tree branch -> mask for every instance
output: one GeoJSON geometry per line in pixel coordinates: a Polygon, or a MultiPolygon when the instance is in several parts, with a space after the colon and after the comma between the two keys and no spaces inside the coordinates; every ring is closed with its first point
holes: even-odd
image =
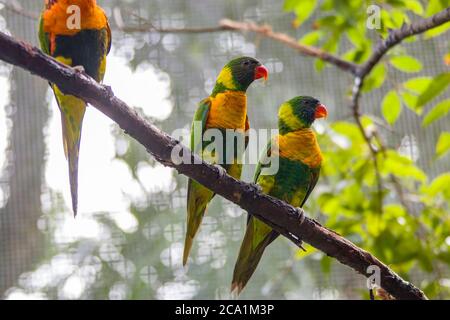
{"type": "Polygon", "coordinates": [[[269,225],[281,234],[295,242],[295,238],[300,238],[323,252],[367,277],[367,270],[369,266],[377,266],[380,271],[381,286],[393,296],[399,299],[427,299],[422,291],[402,279],[387,266],[369,253],[359,248],[348,240],[321,225],[313,219],[300,215],[297,209],[282,201],[264,194],[254,185],[239,181],[224,173],[215,166],[202,161],[198,156],[192,154],[189,149],[141,117],[124,102],[115,97],[110,87],[99,84],[88,76],[62,64],[42,53],[39,49],[23,42],[19,42],[6,34],[0,33],[0,59],[29,71],[53,83],[57,84],[64,93],[74,95],[85,100],[116,122],[124,131],[144,146],[160,162],[195,180],[231,201],[269,225]],[[191,162],[201,164],[174,164],[171,155],[174,147],[180,148],[184,155],[189,155],[191,162]]]}
{"type": "Polygon", "coordinates": [[[220,25],[231,31],[249,32],[249,31],[276,41],[288,46],[305,55],[317,58],[334,65],[343,70],[352,73],[356,73],[357,65],[342,59],[319,48],[302,44],[295,39],[284,33],[274,32],[270,25],[261,25],[251,22],[239,22],[227,19],[220,20],[220,25]]]}
{"type": "Polygon", "coordinates": [[[376,45],[373,53],[369,59],[357,69],[356,76],[363,79],[370,73],[373,68],[390,49],[401,42],[406,38],[411,36],[420,34],[424,32],[437,27],[445,23],[450,21],[450,7],[449,7],[428,18],[409,24],[405,24],[399,29],[390,31],[387,38],[376,45]]]}
{"type": "Polygon", "coordinates": [[[346,61],[321,49],[315,47],[302,44],[295,39],[286,34],[273,31],[271,25],[259,25],[253,22],[240,22],[227,19],[222,19],[217,27],[191,28],[162,28],[154,26],[150,21],[130,12],[131,15],[139,20],[142,24],[138,26],[127,26],[123,21],[120,9],[112,11],[117,26],[121,31],[130,33],[137,32],[179,33],[207,33],[228,31],[235,32],[253,32],[257,34],[279,42],[296,50],[302,54],[320,59],[330,63],[348,72],[355,73],[358,66],[351,62],[346,61]]]}
{"type": "MultiPolygon", "coordinates": [[[[389,32],[389,36],[384,40],[378,43],[374,48],[373,53],[365,63],[357,67],[355,74],[354,84],[352,92],[351,103],[352,114],[357,125],[370,151],[374,165],[377,182],[379,202],[382,203],[382,190],[383,188],[381,176],[379,170],[378,160],[377,156],[380,150],[372,144],[372,138],[365,130],[361,121],[360,106],[359,101],[361,96],[361,92],[366,78],[372,70],[380,61],[385,54],[393,47],[408,37],[419,34],[439,26],[450,21],[450,7],[428,18],[409,24],[405,24],[399,29],[393,30],[389,32]]],[[[408,211],[409,210],[404,199],[403,192],[400,185],[395,176],[390,175],[390,178],[393,183],[399,199],[408,211]]],[[[379,142],[382,151],[385,149],[380,139],[379,142]]]]}

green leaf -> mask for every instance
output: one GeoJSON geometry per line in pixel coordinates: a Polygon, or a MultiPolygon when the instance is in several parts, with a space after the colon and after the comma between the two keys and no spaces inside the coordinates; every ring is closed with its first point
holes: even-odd
{"type": "Polygon", "coordinates": [[[369,55],[369,50],[357,48],[353,48],[348,51],[342,56],[344,60],[351,61],[357,63],[361,63],[366,60],[369,55]]]}
{"type": "Polygon", "coordinates": [[[448,73],[443,73],[435,77],[428,86],[426,90],[420,94],[418,98],[416,107],[420,107],[424,105],[436,97],[444,91],[450,83],[450,72],[446,72],[448,73]]]}
{"type": "Polygon", "coordinates": [[[295,25],[299,26],[306,20],[310,17],[314,10],[317,4],[317,0],[313,0],[293,1],[289,0],[285,2],[285,7],[284,5],[285,10],[290,11],[294,11],[296,15],[295,25]]]}
{"type": "Polygon", "coordinates": [[[323,35],[323,32],[320,30],[315,30],[317,31],[313,31],[306,34],[299,40],[299,42],[305,45],[316,45],[317,43],[323,35]]]}
{"type": "Polygon", "coordinates": [[[425,91],[425,90],[430,84],[433,78],[429,77],[415,77],[417,78],[412,78],[407,81],[403,83],[403,87],[408,90],[418,95],[425,91]]]}
{"type": "Polygon", "coordinates": [[[382,112],[383,116],[390,125],[394,124],[398,118],[401,112],[402,108],[402,106],[400,98],[395,90],[390,90],[385,96],[382,103],[382,112]]]}
{"type": "Polygon", "coordinates": [[[316,59],[315,63],[315,67],[318,72],[321,72],[325,67],[326,66],[324,61],[320,59],[316,59]]]}
{"type": "Polygon", "coordinates": [[[422,108],[418,107],[417,106],[417,102],[418,96],[407,91],[404,91],[400,93],[403,101],[406,106],[415,112],[420,115],[422,112],[422,108]]]}
{"type": "Polygon", "coordinates": [[[424,14],[424,10],[420,1],[416,0],[408,0],[404,2],[404,4],[406,7],[407,8],[416,14],[420,16],[421,16],[424,14]]]}
{"type": "Polygon", "coordinates": [[[407,178],[416,180],[421,182],[425,182],[427,178],[426,174],[419,168],[413,164],[412,160],[404,156],[403,156],[392,150],[386,151],[386,158],[382,169],[383,173],[389,173],[399,177],[407,178]]]}
{"type": "Polygon", "coordinates": [[[429,39],[440,35],[450,29],[450,22],[447,22],[447,23],[431,29],[425,32],[424,37],[425,39],[429,39]]]}
{"type": "Polygon", "coordinates": [[[384,83],[386,74],[386,69],[385,65],[381,63],[374,67],[370,74],[367,76],[365,81],[364,82],[362,91],[365,92],[378,88],[384,83]]]}
{"type": "Polygon", "coordinates": [[[429,0],[426,12],[426,16],[430,16],[444,9],[445,7],[444,1],[440,0],[429,0]]]}
{"type": "Polygon", "coordinates": [[[444,190],[448,189],[450,185],[450,173],[448,172],[447,172],[440,175],[433,180],[430,184],[430,185],[421,190],[430,196],[435,197],[436,195],[444,190]]]}
{"type": "Polygon", "coordinates": [[[365,29],[361,30],[355,29],[349,29],[346,34],[348,39],[350,40],[355,47],[360,47],[364,46],[367,42],[368,40],[365,36],[365,29]]]}
{"type": "Polygon", "coordinates": [[[422,63],[418,60],[413,57],[406,55],[403,55],[399,56],[395,56],[390,58],[390,63],[397,69],[403,72],[413,73],[422,70],[422,63]]]}
{"type": "Polygon", "coordinates": [[[447,114],[450,110],[450,99],[445,99],[447,100],[442,101],[432,108],[428,113],[423,120],[422,124],[423,126],[427,126],[433,122],[447,115],[447,114]]]}
{"type": "Polygon", "coordinates": [[[299,3],[299,0],[286,0],[284,3],[283,9],[286,11],[293,11],[299,3]]]}
{"type": "Polygon", "coordinates": [[[450,147],[450,132],[442,132],[440,136],[436,145],[436,153],[438,157],[440,157],[444,155],[449,151],[450,147]]]}

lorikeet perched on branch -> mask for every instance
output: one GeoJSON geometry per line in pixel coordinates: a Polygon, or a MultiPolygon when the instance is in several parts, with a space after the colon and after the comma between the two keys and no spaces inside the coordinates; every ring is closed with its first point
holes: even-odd
{"type": "MultiPolygon", "coordinates": [[[[261,163],[268,163],[262,157],[255,172],[254,182],[261,186],[263,192],[287,202],[296,207],[302,207],[318,181],[322,158],[321,152],[314,133],[311,126],[315,119],[325,117],[327,113],[326,107],[313,97],[301,96],[292,99],[282,104],[279,110],[279,134],[268,145],[261,157],[279,156],[279,168],[276,174],[264,175],[261,163]],[[271,143],[276,143],[278,147],[272,148],[271,143]],[[279,154],[271,154],[272,149],[279,154]]],[[[266,247],[280,235],[266,224],[254,217],[248,216],[246,232],[242,243],[234,271],[231,290],[237,289],[238,294],[241,292],[254,272],[261,258],[266,247]]]]}
{"type": "MultiPolygon", "coordinates": [[[[237,159],[241,158],[249,139],[245,139],[245,145],[241,149],[235,144],[233,152],[233,159],[220,163],[219,158],[225,160],[227,152],[232,153],[226,148],[227,144],[225,130],[230,129],[234,130],[243,137],[249,128],[249,123],[247,115],[247,103],[246,90],[254,80],[262,78],[267,79],[268,75],[268,69],[255,59],[248,57],[240,57],[232,60],[221,70],[212,93],[209,97],[201,101],[194,116],[191,134],[191,151],[204,155],[204,159],[216,164],[220,164],[231,176],[240,179],[242,164],[237,163],[237,159]],[[195,134],[195,124],[198,124],[202,137],[206,130],[217,129],[222,133],[223,141],[223,148],[217,152],[207,153],[208,142],[196,144],[196,138],[201,141],[195,134]]],[[[193,241],[203,218],[207,205],[213,197],[214,193],[197,182],[189,178],[187,198],[187,226],[183,258],[183,265],[186,264],[193,241]]]]}
{"type": "MultiPolygon", "coordinates": [[[[109,52],[111,47],[111,33],[107,18],[103,10],[96,4],[96,0],[46,0],[44,9],[41,15],[39,29],[39,37],[41,49],[47,54],[53,57],[60,62],[86,72],[90,76],[99,82],[103,80],[106,67],[106,56],[109,52]]],[[[86,102],[70,95],[64,95],[56,85],[49,83],[55,95],[61,114],[63,138],[65,154],[68,161],[72,206],[75,217],[77,213],[78,163],[83,118],[86,108],[86,102]]]]}

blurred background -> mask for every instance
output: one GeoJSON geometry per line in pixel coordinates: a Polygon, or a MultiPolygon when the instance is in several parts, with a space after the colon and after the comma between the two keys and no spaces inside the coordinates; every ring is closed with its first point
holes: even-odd
{"type": "MultiPolygon", "coordinates": [[[[198,102],[209,95],[219,71],[229,59],[242,55],[255,56],[269,68],[270,78],[266,84],[257,82],[248,90],[250,123],[253,128],[275,128],[278,105],[297,95],[314,95],[329,108],[329,118],[315,125],[326,160],[319,184],[305,207],[308,214],[374,254],[401,275],[425,291],[430,298],[450,299],[450,220],[449,216],[450,180],[449,132],[450,128],[448,83],[426,103],[418,106],[417,99],[436,77],[449,72],[449,33],[444,28],[438,33],[415,38],[394,49],[368,79],[361,103],[363,125],[370,132],[375,132],[387,149],[386,155],[379,155],[379,169],[382,180],[381,204],[370,152],[354,122],[349,98],[353,80],[350,74],[307,57],[284,45],[250,33],[228,32],[198,33],[123,32],[114,17],[121,13],[124,25],[139,27],[142,18],[161,28],[212,27],[224,18],[270,24],[274,29],[358,63],[367,59],[372,47],[388,29],[429,15],[447,6],[447,1],[373,1],[382,7],[382,30],[365,29],[369,1],[240,0],[228,1],[98,0],[111,20],[113,41],[104,82],[112,87],[114,93],[168,133],[189,127],[198,102]],[[394,114],[382,102],[393,103],[394,114]],[[391,90],[398,99],[385,98],[391,90]]],[[[13,299],[228,299],[232,273],[245,226],[245,211],[218,196],[213,200],[193,248],[190,264],[184,269],[181,263],[186,217],[186,178],[154,161],[141,146],[127,136],[111,121],[94,108],[88,108],[83,126],[79,175],[79,214],[75,220],[71,214],[67,167],[62,145],[60,117],[52,92],[44,80],[0,61],[0,298],[13,299]]],[[[362,299],[368,297],[366,278],[308,246],[305,254],[286,239],[280,238],[268,248],[255,274],[241,295],[240,299],[362,299]]],[[[1,0],[0,5],[0,30],[37,45],[38,16],[44,1],[26,0],[1,0]]],[[[250,181],[255,166],[244,166],[243,180],[250,181]]]]}

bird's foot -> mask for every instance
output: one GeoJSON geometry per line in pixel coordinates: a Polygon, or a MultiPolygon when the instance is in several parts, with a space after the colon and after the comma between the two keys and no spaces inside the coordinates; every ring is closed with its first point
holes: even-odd
{"type": "Polygon", "coordinates": [[[256,191],[257,192],[259,193],[263,191],[262,187],[258,184],[256,183],[249,183],[256,191]]]}
{"type": "MultiPolygon", "coordinates": [[[[299,248],[306,252],[306,250],[302,245],[303,243],[302,238],[295,235],[291,234],[291,236],[294,241],[299,248]]],[[[303,209],[299,207],[296,207],[297,214],[299,219],[299,223],[300,225],[304,222],[305,218],[305,213],[303,209]]]]}
{"type": "Polygon", "coordinates": [[[226,169],[219,165],[214,165],[217,169],[218,170],[218,174],[219,178],[220,178],[224,177],[227,173],[226,169]]]}
{"type": "Polygon", "coordinates": [[[73,66],[72,69],[77,73],[85,73],[85,68],[81,65],[76,65],[78,66],[73,66]]]}
{"type": "Polygon", "coordinates": [[[114,96],[114,93],[111,86],[105,85],[104,86],[104,87],[108,93],[109,95],[114,96]]]}
{"type": "Polygon", "coordinates": [[[296,207],[298,217],[300,221],[300,225],[301,224],[304,222],[305,218],[305,213],[303,209],[299,207],[296,207]]]}
{"type": "Polygon", "coordinates": [[[303,246],[303,240],[297,236],[291,233],[289,233],[290,237],[291,240],[301,249],[306,252],[306,250],[303,246]]]}

